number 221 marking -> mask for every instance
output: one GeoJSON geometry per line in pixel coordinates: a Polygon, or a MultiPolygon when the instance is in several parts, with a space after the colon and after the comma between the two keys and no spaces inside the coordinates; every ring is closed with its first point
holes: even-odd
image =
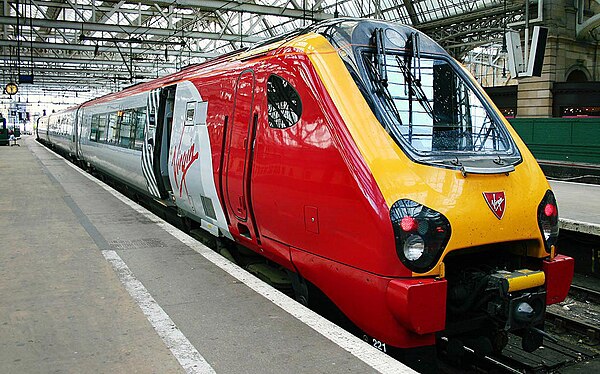
{"type": "Polygon", "coordinates": [[[386,353],[386,344],[378,340],[374,339],[372,339],[372,343],[373,347],[374,347],[379,350],[385,353],[386,353]]]}

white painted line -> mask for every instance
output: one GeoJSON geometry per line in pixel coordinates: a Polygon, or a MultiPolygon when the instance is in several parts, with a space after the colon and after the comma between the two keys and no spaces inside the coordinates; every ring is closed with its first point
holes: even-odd
{"type": "MultiPolygon", "coordinates": [[[[177,327],[168,315],[149,293],[145,287],[134,275],[126,264],[116,252],[112,250],[102,250],[102,253],[105,258],[112,266],[124,286],[130,295],[138,305],[157,333],[185,371],[189,374],[215,374],[214,370],[210,365],[192,344],[177,327]]],[[[89,179],[99,184],[105,189],[113,194],[118,193],[107,185],[91,177],[69,162],[65,160],[67,164],[89,179]]],[[[56,156],[64,160],[61,156],[49,149],[45,147],[44,148],[56,156]]],[[[121,197],[116,197],[123,201],[121,197]]]]}
{"type": "MultiPolygon", "coordinates": [[[[417,372],[382,352],[367,344],[362,340],[305,307],[239,267],[188,235],[163,220],[103,182],[86,173],[68,161],[63,159],[68,165],[90,180],[94,182],[110,193],[122,202],[155,223],[180,241],[232,276],[237,279],[293,316],[379,372],[399,374],[417,372]]],[[[50,150],[49,151],[62,159],[63,158],[50,150]]]]}
{"type": "Polygon", "coordinates": [[[139,306],[158,334],[187,373],[192,374],[199,373],[215,373],[214,369],[205,360],[191,343],[177,327],[164,310],[157,303],[140,281],[136,279],[134,275],[125,263],[115,251],[111,250],[103,250],[102,253],[105,258],[113,267],[119,278],[130,295],[139,306]]]}

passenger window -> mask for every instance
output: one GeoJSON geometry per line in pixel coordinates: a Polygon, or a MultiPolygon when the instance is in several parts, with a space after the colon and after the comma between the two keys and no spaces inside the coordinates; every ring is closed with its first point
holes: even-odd
{"type": "Polygon", "coordinates": [[[290,83],[284,79],[276,75],[272,75],[268,78],[267,85],[268,119],[270,127],[281,129],[288,128],[296,124],[301,117],[302,109],[302,104],[298,93],[290,83]]]}
{"type": "Polygon", "coordinates": [[[91,119],[91,123],[90,140],[98,142],[98,134],[99,120],[99,116],[98,114],[94,114],[91,119]]]}
{"type": "Polygon", "coordinates": [[[132,136],[132,123],[131,119],[133,111],[131,110],[119,111],[119,117],[121,118],[120,122],[119,131],[119,145],[126,148],[130,148],[134,136],[132,136]]]}
{"type": "Polygon", "coordinates": [[[108,129],[107,142],[110,143],[116,144],[118,142],[119,134],[119,121],[118,113],[114,112],[109,114],[108,113],[108,118],[109,122],[107,127],[108,129]]]}
{"type": "Polygon", "coordinates": [[[90,136],[90,141],[101,142],[106,142],[126,148],[141,150],[144,138],[144,128],[146,120],[146,107],[138,107],[140,108],[129,109],[111,113],[99,114],[95,114],[91,116],[90,136]]]}
{"type": "Polygon", "coordinates": [[[142,107],[134,109],[135,127],[135,142],[134,149],[141,150],[143,145],[144,139],[144,132],[146,121],[146,107],[142,107]]]}
{"type": "Polygon", "coordinates": [[[107,121],[108,117],[107,114],[103,114],[99,116],[98,128],[97,133],[97,141],[100,142],[106,141],[106,133],[107,121]]]}

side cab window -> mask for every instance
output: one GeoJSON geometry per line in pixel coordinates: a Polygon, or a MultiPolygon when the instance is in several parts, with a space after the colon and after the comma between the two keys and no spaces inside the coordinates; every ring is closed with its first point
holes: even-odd
{"type": "Polygon", "coordinates": [[[299,95],[295,88],[286,80],[276,75],[271,75],[267,81],[268,122],[270,127],[280,129],[288,128],[296,124],[300,119],[302,112],[302,103],[299,95]]]}

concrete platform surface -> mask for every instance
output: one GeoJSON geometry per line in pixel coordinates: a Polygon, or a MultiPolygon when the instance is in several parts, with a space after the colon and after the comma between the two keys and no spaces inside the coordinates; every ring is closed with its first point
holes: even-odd
{"type": "Polygon", "coordinates": [[[557,181],[550,181],[550,184],[557,200],[559,211],[560,225],[561,229],[580,232],[595,235],[600,235],[600,185],[584,184],[580,183],[557,181]]]}
{"type": "Polygon", "coordinates": [[[0,231],[2,235],[0,249],[0,373],[174,373],[178,372],[255,373],[338,373],[411,372],[402,365],[288,299],[280,299],[278,292],[223,260],[211,259],[214,253],[168,225],[110,192],[110,188],[91,179],[40,145],[31,137],[24,137],[21,147],[0,147],[0,231]]]}

